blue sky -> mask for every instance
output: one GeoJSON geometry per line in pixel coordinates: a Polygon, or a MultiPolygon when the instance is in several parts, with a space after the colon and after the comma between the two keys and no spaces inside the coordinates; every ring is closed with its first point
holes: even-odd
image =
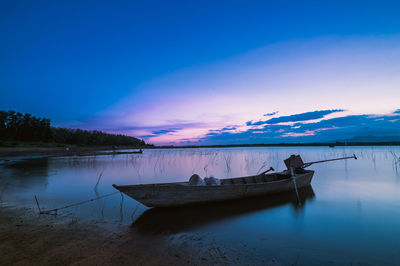
{"type": "Polygon", "coordinates": [[[287,142],[350,139],[357,136],[380,135],[378,128],[386,127],[386,136],[399,136],[398,124],[391,119],[400,99],[400,2],[394,1],[139,1],[0,1],[0,110],[16,110],[50,118],[55,126],[77,127],[138,136],[157,144],[252,142],[283,141],[287,142]],[[281,124],[277,134],[253,128],[267,120],[326,110],[344,110],[327,114],[323,113],[313,120],[304,120],[322,128],[307,129],[300,125],[281,124]],[[368,121],[362,119],[353,121],[357,130],[337,128],[334,135],[329,135],[324,121],[334,122],[333,118],[365,116],[368,121]],[[378,122],[370,117],[384,117],[378,122]],[[248,125],[249,120],[259,124],[248,125]],[[268,117],[263,115],[278,112],[268,117]]]}

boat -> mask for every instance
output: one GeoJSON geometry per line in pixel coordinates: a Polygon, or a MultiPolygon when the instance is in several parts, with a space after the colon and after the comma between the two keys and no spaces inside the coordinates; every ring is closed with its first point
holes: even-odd
{"type": "Polygon", "coordinates": [[[314,174],[313,170],[303,169],[315,163],[344,159],[357,158],[354,156],[308,163],[304,163],[299,155],[293,155],[284,161],[288,169],[281,172],[271,173],[267,173],[274,170],[272,167],[260,174],[256,175],[232,178],[220,179],[218,185],[213,184],[209,185],[198,185],[187,182],[129,185],[117,185],[113,184],[113,187],[148,207],[168,207],[193,204],[200,204],[245,198],[291,191],[295,191],[299,200],[298,189],[303,187],[310,186],[314,174]]]}
{"type": "MultiPolygon", "coordinates": [[[[274,173],[268,174],[250,176],[233,178],[221,179],[221,185],[207,185],[203,186],[191,185],[187,182],[165,183],[154,184],[132,185],[120,186],[112,185],[117,189],[145,205],[149,207],[165,207],[183,205],[197,203],[203,203],[237,199],[276,193],[294,190],[294,184],[292,181],[290,173],[274,173]]],[[[299,188],[309,186],[313,177],[314,171],[310,170],[305,170],[296,174],[296,183],[299,188]]]]}

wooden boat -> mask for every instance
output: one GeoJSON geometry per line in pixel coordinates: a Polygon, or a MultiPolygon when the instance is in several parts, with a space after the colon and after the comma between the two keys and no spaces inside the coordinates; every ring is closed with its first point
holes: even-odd
{"type": "MultiPolygon", "coordinates": [[[[117,189],[143,204],[149,207],[165,207],[199,203],[237,199],[276,193],[294,190],[294,184],[290,172],[286,172],[233,178],[221,179],[221,185],[209,186],[190,185],[189,182],[185,182],[135,185],[120,186],[112,185],[117,189]]],[[[298,188],[309,186],[313,177],[314,171],[310,170],[303,170],[301,173],[296,171],[296,183],[298,188]]]]}
{"type": "Polygon", "coordinates": [[[314,170],[305,170],[304,168],[316,163],[342,159],[357,158],[354,156],[308,163],[304,163],[299,155],[293,155],[284,161],[288,170],[276,173],[267,174],[270,170],[274,170],[272,167],[268,170],[258,175],[233,178],[220,179],[220,185],[193,185],[188,182],[130,185],[126,185],[118,186],[113,183],[113,187],[141,203],[149,207],[165,207],[214,202],[252,197],[273,194],[282,192],[295,191],[299,201],[298,188],[309,186],[314,174],[314,170]]]}

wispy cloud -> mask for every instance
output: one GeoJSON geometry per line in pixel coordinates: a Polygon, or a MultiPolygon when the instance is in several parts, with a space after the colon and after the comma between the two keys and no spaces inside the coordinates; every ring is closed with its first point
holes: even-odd
{"type": "Polygon", "coordinates": [[[155,135],[159,135],[171,133],[174,132],[178,132],[176,131],[183,129],[181,128],[170,128],[168,129],[164,129],[156,131],[153,131],[152,134],[155,135]]]}
{"type": "Polygon", "coordinates": [[[345,110],[339,109],[336,109],[332,110],[320,110],[291,115],[287,116],[283,116],[275,118],[270,119],[265,121],[259,121],[255,122],[251,121],[246,122],[246,126],[256,125],[275,124],[289,122],[295,122],[311,120],[320,119],[329,114],[337,112],[342,112],[345,110]]]}
{"type": "Polygon", "coordinates": [[[139,136],[139,137],[144,138],[150,138],[159,136],[167,134],[170,134],[178,131],[182,129],[183,128],[168,128],[166,129],[162,129],[154,131],[151,132],[151,134],[139,136]]]}
{"type": "Polygon", "coordinates": [[[273,116],[279,113],[279,111],[277,111],[273,112],[264,114],[264,116],[273,116]]]}

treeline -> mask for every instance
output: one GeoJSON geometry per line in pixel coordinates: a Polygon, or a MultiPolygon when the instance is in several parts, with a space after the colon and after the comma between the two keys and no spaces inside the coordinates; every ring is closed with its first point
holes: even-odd
{"type": "Polygon", "coordinates": [[[51,131],[50,120],[45,118],[39,118],[35,117],[30,114],[22,114],[18,112],[12,111],[0,111],[0,140],[26,141],[41,141],[45,142],[51,139],[51,131]]]}
{"type": "Polygon", "coordinates": [[[44,118],[39,118],[27,113],[25,114],[13,111],[0,111],[0,141],[7,141],[38,142],[54,142],[62,144],[68,144],[84,146],[120,145],[125,145],[141,147],[147,146],[147,144],[142,140],[130,136],[109,134],[99,131],[92,131],[77,129],[58,128],[50,126],[50,119],[44,118]]]}
{"type": "Polygon", "coordinates": [[[79,145],[90,146],[118,145],[127,145],[131,146],[142,147],[146,146],[146,143],[142,140],[133,137],[122,135],[118,135],[110,134],[99,131],[91,131],[78,129],[74,129],[58,128],[52,127],[51,130],[54,141],[58,143],[63,143],[79,145]]]}

